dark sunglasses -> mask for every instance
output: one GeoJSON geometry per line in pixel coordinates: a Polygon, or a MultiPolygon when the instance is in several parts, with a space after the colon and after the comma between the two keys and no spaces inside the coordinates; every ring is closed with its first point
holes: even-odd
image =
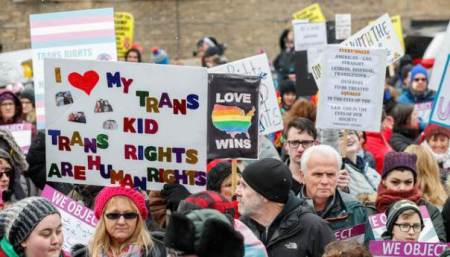
{"type": "Polygon", "coordinates": [[[420,81],[427,81],[427,79],[425,78],[416,78],[413,80],[417,82],[420,81]]]}
{"type": "Polygon", "coordinates": [[[134,212],[127,212],[125,213],[109,213],[105,214],[106,218],[107,218],[111,220],[116,220],[121,218],[119,217],[122,217],[127,220],[136,219],[138,217],[138,213],[134,212]]]}
{"type": "Polygon", "coordinates": [[[12,170],[5,170],[4,172],[0,172],[0,178],[4,177],[2,176],[5,175],[9,178],[10,178],[12,174],[12,170]]]}

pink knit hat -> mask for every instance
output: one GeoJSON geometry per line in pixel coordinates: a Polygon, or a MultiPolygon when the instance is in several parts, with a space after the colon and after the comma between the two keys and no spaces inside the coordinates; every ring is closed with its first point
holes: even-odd
{"type": "Polygon", "coordinates": [[[140,213],[143,219],[146,219],[148,215],[148,211],[145,202],[144,196],[139,192],[133,189],[122,187],[104,187],[99,193],[96,198],[95,203],[95,207],[94,209],[96,218],[99,220],[103,213],[104,208],[109,200],[115,196],[124,196],[128,198],[133,201],[140,213]]]}

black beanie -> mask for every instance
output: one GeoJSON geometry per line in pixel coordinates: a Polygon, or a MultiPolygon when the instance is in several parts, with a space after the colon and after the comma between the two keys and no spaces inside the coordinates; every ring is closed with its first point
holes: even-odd
{"type": "Polygon", "coordinates": [[[285,203],[287,202],[292,182],[292,176],[290,170],[284,163],[279,160],[271,158],[265,158],[248,165],[244,170],[242,174],[242,177],[247,184],[254,190],[267,199],[274,202],[285,203]]]}

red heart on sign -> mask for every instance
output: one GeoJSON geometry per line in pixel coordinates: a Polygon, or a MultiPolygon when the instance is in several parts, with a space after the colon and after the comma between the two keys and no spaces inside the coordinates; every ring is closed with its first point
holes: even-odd
{"type": "Polygon", "coordinates": [[[99,79],[99,76],[97,72],[92,70],[90,70],[81,75],[77,72],[73,72],[69,74],[68,79],[71,85],[76,88],[80,89],[86,93],[86,94],[90,95],[91,92],[95,87],[99,79]]]}

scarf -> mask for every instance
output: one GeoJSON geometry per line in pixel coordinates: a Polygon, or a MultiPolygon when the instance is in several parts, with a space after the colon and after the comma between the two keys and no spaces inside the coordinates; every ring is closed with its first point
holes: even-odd
{"type": "MultiPolygon", "coordinates": [[[[138,245],[132,244],[124,248],[123,249],[119,255],[115,257],[141,257],[142,253],[141,249],[138,245]]],[[[107,253],[103,250],[100,256],[101,257],[112,257],[114,256],[111,251],[107,252],[107,253]]]]}
{"type": "Polygon", "coordinates": [[[377,190],[377,197],[375,205],[378,213],[384,212],[391,205],[396,202],[400,200],[405,199],[409,200],[417,204],[421,199],[421,193],[417,187],[407,191],[396,191],[388,189],[381,183],[380,183],[377,190]]]}

